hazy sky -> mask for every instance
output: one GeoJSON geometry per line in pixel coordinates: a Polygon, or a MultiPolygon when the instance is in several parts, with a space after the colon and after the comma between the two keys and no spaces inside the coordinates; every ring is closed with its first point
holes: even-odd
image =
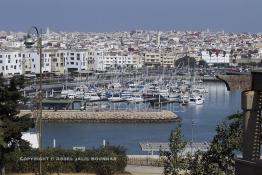
{"type": "Polygon", "coordinates": [[[204,30],[208,28],[212,31],[224,30],[227,32],[262,32],[262,0],[0,0],[0,30],[25,31],[31,26],[34,25],[45,29],[48,25],[51,29],[58,31],[82,31],[91,32],[119,31],[136,29],[159,30],[204,30]]]}

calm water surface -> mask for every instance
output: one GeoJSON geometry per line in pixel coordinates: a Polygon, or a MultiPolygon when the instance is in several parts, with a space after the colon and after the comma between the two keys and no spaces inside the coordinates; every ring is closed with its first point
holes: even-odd
{"type": "MultiPolygon", "coordinates": [[[[176,125],[176,123],[143,124],[99,124],[77,123],[45,123],[43,127],[43,142],[45,147],[53,145],[53,139],[56,139],[56,145],[66,148],[71,148],[74,146],[99,147],[102,143],[104,139],[111,144],[120,145],[124,146],[127,150],[127,154],[147,154],[142,152],[139,146],[139,142],[167,142],[170,132],[176,125]]],[[[183,133],[187,141],[190,141],[192,136],[192,120],[194,121],[193,134],[194,141],[210,141],[215,133],[215,129],[216,125],[229,115],[241,111],[240,106],[240,91],[235,91],[229,92],[223,83],[215,82],[211,83],[205,83],[209,91],[205,98],[205,103],[202,105],[190,105],[183,107],[173,105],[173,111],[182,118],[183,133]]]]}

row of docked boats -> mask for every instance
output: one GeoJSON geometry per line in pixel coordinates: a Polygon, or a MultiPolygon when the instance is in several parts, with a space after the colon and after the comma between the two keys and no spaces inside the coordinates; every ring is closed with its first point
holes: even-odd
{"type": "Polygon", "coordinates": [[[111,83],[106,87],[89,87],[82,85],[73,89],[67,89],[63,88],[60,95],[61,98],[76,99],[80,99],[92,102],[95,101],[107,100],[113,102],[122,102],[124,101],[132,103],[137,103],[150,101],[163,102],[163,101],[170,102],[179,102],[183,104],[195,104],[199,105],[204,103],[204,95],[208,92],[206,88],[202,85],[197,85],[187,81],[171,82],[156,81],[154,82],[146,83],[142,82],[130,83],[123,85],[119,83],[111,83]]]}

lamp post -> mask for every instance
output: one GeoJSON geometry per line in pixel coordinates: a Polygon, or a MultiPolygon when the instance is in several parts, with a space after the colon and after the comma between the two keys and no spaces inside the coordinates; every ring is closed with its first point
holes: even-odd
{"type": "Polygon", "coordinates": [[[30,34],[30,32],[29,31],[24,42],[25,46],[28,48],[30,48],[37,42],[37,48],[39,52],[40,66],[40,79],[38,97],[39,103],[37,116],[38,134],[39,150],[40,154],[39,161],[39,174],[42,175],[42,162],[41,158],[42,158],[41,154],[42,148],[42,61],[43,63],[42,56],[42,32],[38,30],[38,28],[32,25],[31,30],[33,29],[36,33],[37,37],[37,41],[35,41],[34,40],[30,34]]]}

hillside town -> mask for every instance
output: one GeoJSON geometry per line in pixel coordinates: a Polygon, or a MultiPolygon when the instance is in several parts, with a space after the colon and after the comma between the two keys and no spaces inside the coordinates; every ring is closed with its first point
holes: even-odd
{"type": "MultiPolygon", "coordinates": [[[[125,32],[98,33],[64,32],[55,32],[48,29],[42,34],[43,56],[43,64],[42,68],[43,72],[58,75],[75,72],[104,71],[111,69],[128,68],[140,68],[147,67],[152,68],[162,67],[171,68],[175,66],[176,60],[185,56],[193,57],[197,62],[203,60],[210,66],[222,65],[227,66],[236,66],[242,64],[250,64],[256,65],[262,61],[262,34],[239,33],[211,32],[208,30],[199,32],[187,31],[151,31],[137,30],[125,32]]],[[[8,32],[2,31],[0,34],[0,72],[3,76],[8,77],[15,75],[27,74],[31,75],[38,74],[40,70],[39,55],[37,47],[26,48],[24,44],[24,39],[27,33],[17,32],[8,32]]]]}

